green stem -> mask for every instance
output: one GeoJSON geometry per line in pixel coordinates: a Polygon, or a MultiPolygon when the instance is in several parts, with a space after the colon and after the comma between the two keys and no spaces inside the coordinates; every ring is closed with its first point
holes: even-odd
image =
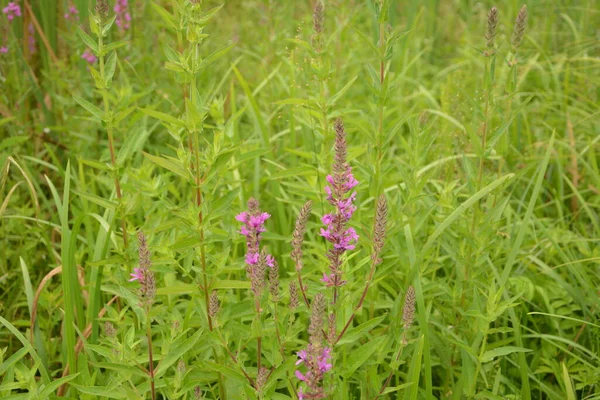
{"type": "MultiPolygon", "coordinates": [[[[106,127],[109,144],[109,148],[111,160],[111,164],[113,168],[114,180],[117,198],[119,203],[119,208],[121,220],[121,226],[123,234],[123,242],[125,251],[128,247],[128,238],[124,216],[122,195],[120,182],[118,174],[114,144],[112,120],[109,114],[110,107],[109,106],[108,89],[106,88],[101,89],[105,116],[106,127]]],[[[103,52],[103,46],[102,27],[99,27],[100,32],[98,35],[99,63],[99,73],[102,81],[105,81],[105,62],[103,52]]]]}
{"type": "Polygon", "coordinates": [[[149,366],[148,370],[150,378],[152,400],[156,400],[155,384],[154,379],[154,368],[153,361],[152,344],[151,321],[147,311],[146,315],[147,335],[148,348],[149,366]]]}

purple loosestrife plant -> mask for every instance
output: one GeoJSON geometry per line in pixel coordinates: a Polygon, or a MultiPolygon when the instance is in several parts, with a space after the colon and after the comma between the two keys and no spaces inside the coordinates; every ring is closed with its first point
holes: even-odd
{"type": "MultiPolygon", "coordinates": [[[[258,264],[260,256],[260,234],[266,230],[265,225],[266,220],[271,217],[269,213],[259,211],[259,203],[256,199],[252,198],[248,201],[248,210],[239,214],[234,218],[243,224],[239,232],[246,237],[247,249],[245,260],[248,267],[252,267],[258,264]]],[[[271,255],[267,255],[266,262],[269,267],[273,267],[273,258],[271,255]]]]}
{"type": "Polygon", "coordinates": [[[326,397],[324,389],[322,385],[324,374],[332,369],[331,359],[332,357],[332,349],[323,345],[324,338],[323,333],[324,319],[326,308],[326,300],[323,294],[318,293],[313,300],[312,304],[309,329],[309,343],[306,350],[302,350],[297,353],[298,359],[296,363],[297,366],[304,365],[308,371],[302,372],[296,369],[295,376],[306,385],[306,392],[302,386],[298,391],[298,395],[299,399],[321,399],[326,397]]]}
{"type": "Polygon", "coordinates": [[[260,333],[261,317],[262,310],[261,305],[261,297],[265,286],[266,272],[267,267],[271,268],[275,268],[275,261],[273,256],[268,254],[266,250],[260,251],[260,247],[261,233],[266,231],[265,224],[266,220],[270,218],[270,214],[260,211],[259,203],[255,198],[250,198],[247,204],[248,210],[237,215],[236,219],[243,224],[239,232],[246,237],[247,252],[245,258],[247,275],[251,282],[251,289],[254,294],[256,321],[259,328],[259,333],[257,337],[257,363],[259,374],[262,366],[262,337],[260,333]]]}
{"type": "Polygon", "coordinates": [[[114,6],[113,10],[116,15],[115,25],[116,24],[122,32],[127,30],[130,28],[131,16],[128,10],[128,0],[116,0],[115,6],[114,6]]]}
{"type": "Polygon", "coordinates": [[[9,2],[7,6],[2,9],[2,12],[7,15],[6,16],[9,22],[13,21],[16,17],[20,17],[22,16],[21,9],[20,5],[15,2],[9,2]]]}
{"type": "Polygon", "coordinates": [[[146,332],[148,347],[148,357],[149,363],[148,374],[150,378],[152,399],[156,399],[154,376],[154,368],[152,346],[151,319],[149,313],[156,294],[156,283],[154,274],[150,268],[151,266],[150,252],[144,233],[138,231],[139,253],[139,268],[134,268],[134,272],[130,274],[131,276],[130,282],[135,281],[139,282],[140,286],[139,292],[140,306],[143,307],[146,313],[146,332]]]}
{"type": "Polygon", "coordinates": [[[341,271],[342,256],[346,251],[354,249],[359,237],[354,229],[346,226],[356,209],[354,203],[356,196],[356,192],[349,194],[359,182],[355,179],[346,160],[346,153],[347,149],[346,136],[342,120],[338,118],[334,126],[336,134],[334,147],[335,151],[334,162],[332,168],[332,173],[325,178],[329,184],[325,188],[328,202],[335,207],[334,212],[324,215],[321,220],[327,228],[321,228],[320,235],[334,245],[328,252],[327,256],[329,260],[329,274],[325,273],[322,279],[326,286],[334,288],[333,304],[337,299],[337,288],[345,284],[341,271]]]}

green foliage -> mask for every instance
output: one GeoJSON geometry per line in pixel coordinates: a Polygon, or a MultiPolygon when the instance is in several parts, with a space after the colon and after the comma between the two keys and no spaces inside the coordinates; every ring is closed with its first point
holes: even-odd
{"type": "Polygon", "coordinates": [[[333,368],[323,376],[324,391],[331,399],[595,399],[600,391],[600,244],[600,105],[597,29],[600,20],[595,1],[530,3],[523,43],[511,47],[512,30],[521,4],[499,1],[499,22],[494,47],[486,47],[487,3],[439,1],[324,1],[322,32],[313,32],[313,2],[179,0],[129,1],[130,28],[126,29],[111,0],[106,18],[92,1],[18,1],[23,14],[10,22],[0,13],[0,45],[9,49],[0,55],[0,247],[0,399],[94,398],[225,399],[296,399],[303,384],[295,377],[297,352],[307,347],[310,312],[301,295],[299,307],[291,310],[288,284],[298,281],[290,245],[297,213],[308,200],[313,201],[304,242],[302,279],[309,302],[320,292],[328,297],[326,317],[335,312],[337,340],[330,340],[333,368]],[[357,210],[350,223],[361,239],[342,261],[344,284],[335,305],[321,278],[328,270],[327,243],[320,235],[321,217],[331,209],[323,189],[333,161],[334,121],[341,116],[347,132],[349,162],[357,179],[357,210]],[[280,296],[254,297],[245,268],[246,241],[235,218],[252,196],[259,200],[261,210],[271,214],[261,243],[280,265],[280,296]],[[151,309],[140,303],[140,282],[127,282],[139,262],[138,245],[132,240],[139,230],[147,235],[157,292],[151,309]],[[388,224],[383,260],[369,280],[376,202],[381,194],[388,200],[388,224]],[[403,322],[405,292],[414,286],[416,309],[411,328],[403,322]],[[259,386],[259,363],[269,374],[259,386]],[[89,63],[80,57],[86,50],[97,59],[89,63]],[[213,291],[218,299],[219,311],[211,310],[213,291]]]}

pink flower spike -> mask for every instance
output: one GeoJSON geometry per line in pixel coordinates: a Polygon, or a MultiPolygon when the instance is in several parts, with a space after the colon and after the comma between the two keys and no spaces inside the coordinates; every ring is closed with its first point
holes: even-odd
{"type": "Polygon", "coordinates": [[[7,52],[8,54],[8,48],[6,46],[2,46],[1,48],[0,46],[0,53],[6,54],[7,52]]]}

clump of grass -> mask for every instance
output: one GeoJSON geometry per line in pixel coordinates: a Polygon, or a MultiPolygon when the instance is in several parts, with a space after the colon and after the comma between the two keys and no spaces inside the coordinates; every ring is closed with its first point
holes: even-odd
{"type": "Polygon", "coordinates": [[[506,1],[463,9],[450,2],[227,2],[223,5],[199,0],[159,0],[152,2],[18,1],[22,16],[0,12],[0,68],[0,240],[4,252],[0,262],[0,397],[153,398],[186,399],[407,398],[592,398],[598,392],[596,322],[598,238],[598,103],[594,2],[518,6],[506,1]],[[127,241],[133,227],[148,234],[138,247],[127,241]]]}

